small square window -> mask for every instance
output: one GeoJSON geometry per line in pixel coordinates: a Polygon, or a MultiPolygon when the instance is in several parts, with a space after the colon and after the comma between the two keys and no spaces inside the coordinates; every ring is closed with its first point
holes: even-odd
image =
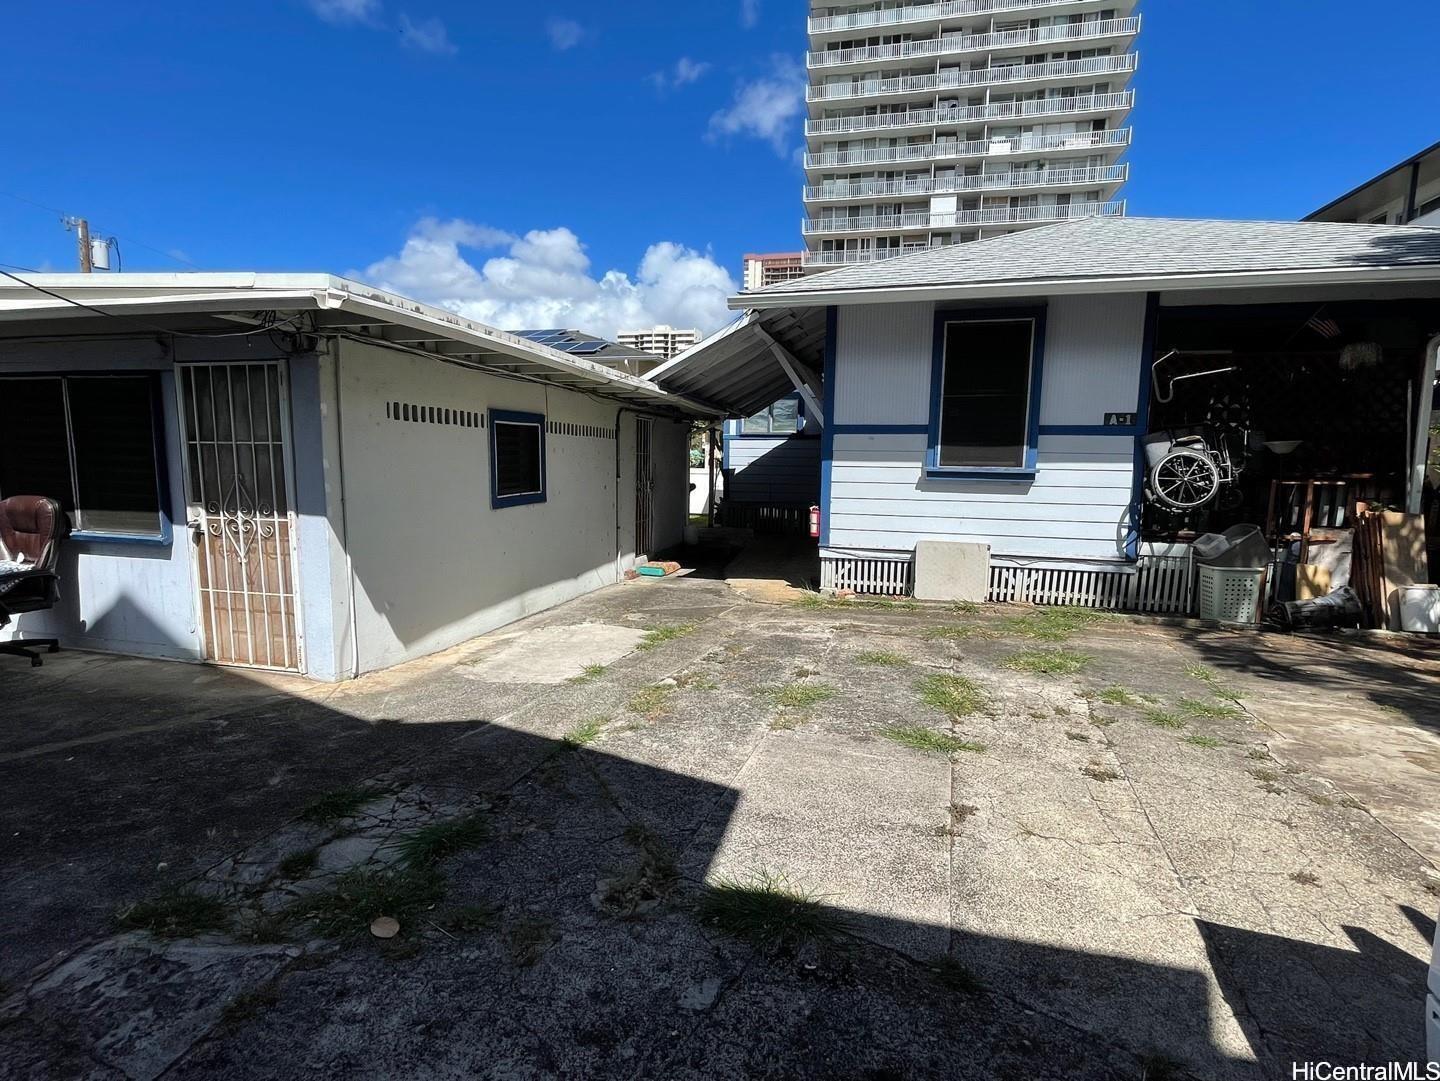
{"type": "Polygon", "coordinates": [[[546,420],[542,415],[493,410],[490,415],[491,443],[492,506],[497,508],[542,502],[546,500],[545,451],[546,420]]]}

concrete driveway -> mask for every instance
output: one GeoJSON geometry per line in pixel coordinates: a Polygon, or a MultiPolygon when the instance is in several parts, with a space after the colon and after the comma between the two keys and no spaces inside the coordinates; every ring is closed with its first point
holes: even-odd
{"type": "Polygon", "coordinates": [[[1440,751],[1436,654],[1371,639],[1284,639],[1008,609],[758,602],[719,581],[685,578],[624,584],[426,661],[340,687],[67,652],[38,669],[0,664],[7,841],[0,883],[0,1074],[21,1077],[764,1077],[768,1078],[1289,1077],[1291,1061],[1374,1062],[1422,1057],[1421,1009],[1440,843],[1432,810],[1440,751]],[[374,916],[396,916],[400,933],[382,940],[366,930],[374,916]]]}

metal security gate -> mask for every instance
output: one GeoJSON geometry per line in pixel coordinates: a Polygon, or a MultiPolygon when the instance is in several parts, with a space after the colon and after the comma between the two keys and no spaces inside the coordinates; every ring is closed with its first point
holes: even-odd
{"type": "Polygon", "coordinates": [[[185,428],[188,520],[195,543],[201,619],[207,659],[220,663],[296,671],[301,670],[301,643],[295,603],[294,526],[287,433],[286,378],[280,362],[181,364],[180,396],[185,428]]]}
{"type": "Polygon", "coordinates": [[[651,448],[653,421],[648,418],[636,418],[636,431],[635,477],[636,481],[635,516],[635,542],[637,555],[653,556],[653,503],[654,481],[651,448]]]}

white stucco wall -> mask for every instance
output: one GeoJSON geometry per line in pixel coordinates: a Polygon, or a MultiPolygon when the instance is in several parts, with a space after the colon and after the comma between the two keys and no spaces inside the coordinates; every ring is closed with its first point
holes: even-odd
{"type": "MultiPolygon", "coordinates": [[[[621,416],[619,529],[617,534],[615,404],[555,388],[492,376],[381,347],[343,342],[338,361],[339,454],[343,468],[346,542],[355,600],[353,616],[360,672],[370,671],[433,652],[618,580],[634,560],[634,414],[621,416]],[[552,423],[587,426],[593,434],[546,434],[547,498],[543,503],[492,509],[488,414],[491,408],[542,414],[552,423]],[[486,428],[387,419],[387,401],[485,413],[486,428]]],[[[661,548],[680,542],[685,515],[688,478],[685,425],[657,419],[653,436],[656,538],[661,548]]]]}
{"type": "Polygon", "coordinates": [[[1033,479],[1010,481],[926,477],[925,460],[930,407],[935,307],[929,303],[849,306],[838,311],[835,367],[833,452],[830,466],[827,553],[912,552],[919,539],[951,539],[989,543],[996,558],[1108,561],[1123,560],[1133,486],[1134,437],[1104,434],[1105,413],[1138,411],[1146,300],[1140,294],[1111,297],[1052,297],[1047,303],[1047,323],[1042,377],[1037,471],[1033,479]]]}

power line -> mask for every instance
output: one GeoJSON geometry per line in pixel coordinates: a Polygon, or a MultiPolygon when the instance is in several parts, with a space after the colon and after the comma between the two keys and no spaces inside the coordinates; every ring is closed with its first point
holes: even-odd
{"type": "MultiPolygon", "coordinates": [[[[170,251],[166,251],[150,245],[132,236],[127,236],[127,243],[144,249],[162,257],[197,270],[202,270],[200,266],[170,251]]],[[[54,214],[65,220],[67,212],[18,194],[6,191],[0,191],[0,195],[54,214]]]]}
{"type": "Polygon", "coordinates": [[[103,317],[131,322],[167,336],[196,339],[240,338],[272,333],[293,325],[304,317],[297,315],[285,320],[277,320],[275,311],[267,311],[262,314],[263,326],[244,331],[226,332],[192,332],[178,331],[126,315],[110,312],[40,286],[4,269],[0,269],[0,275],[47,296],[103,317]]]}

